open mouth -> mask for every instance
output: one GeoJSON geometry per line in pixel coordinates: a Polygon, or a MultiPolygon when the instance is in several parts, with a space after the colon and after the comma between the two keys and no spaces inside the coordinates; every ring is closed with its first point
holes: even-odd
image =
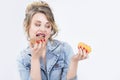
{"type": "Polygon", "coordinates": [[[47,36],[43,33],[37,33],[36,36],[36,42],[39,43],[40,43],[41,40],[42,42],[45,41],[45,36],[47,36]]]}
{"type": "Polygon", "coordinates": [[[40,43],[40,41],[45,41],[45,36],[47,36],[43,33],[38,33],[37,32],[36,37],[37,38],[33,39],[30,40],[31,44],[40,43]]]}
{"type": "Polygon", "coordinates": [[[45,38],[45,34],[43,33],[39,33],[35,35],[37,36],[35,37],[40,37],[45,38]]]}

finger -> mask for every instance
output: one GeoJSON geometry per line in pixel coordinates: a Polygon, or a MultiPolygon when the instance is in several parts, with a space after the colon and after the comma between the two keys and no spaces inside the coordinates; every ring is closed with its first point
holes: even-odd
{"type": "Polygon", "coordinates": [[[79,48],[78,50],[78,54],[82,55],[82,48],[79,48]]]}
{"type": "Polygon", "coordinates": [[[40,41],[41,48],[44,48],[45,46],[45,41],[46,40],[42,39],[40,41]]]}
{"type": "Polygon", "coordinates": [[[82,59],[83,59],[87,56],[85,48],[81,51],[83,51],[83,54],[82,59]]]}
{"type": "Polygon", "coordinates": [[[45,48],[46,47],[46,43],[44,39],[42,39],[41,42],[41,48],[45,48]]]}
{"type": "Polygon", "coordinates": [[[87,59],[88,58],[88,54],[87,56],[83,59],[87,59]]]}
{"type": "Polygon", "coordinates": [[[38,43],[35,43],[33,49],[36,50],[38,49],[38,43]]]}
{"type": "Polygon", "coordinates": [[[79,48],[78,51],[78,57],[80,61],[82,58],[83,53],[81,48],[79,48]]]}
{"type": "Polygon", "coordinates": [[[43,40],[43,48],[47,47],[46,46],[46,42],[44,38],[43,40]]]}
{"type": "Polygon", "coordinates": [[[31,48],[35,47],[34,46],[34,39],[32,39],[29,41],[30,47],[31,48]]]}
{"type": "Polygon", "coordinates": [[[40,41],[38,45],[38,49],[40,50],[42,45],[42,41],[40,41]]]}
{"type": "Polygon", "coordinates": [[[45,48],[45,43],[43,39],[42,39],[39,41],[38,48],[39,51],[45,48]]]}

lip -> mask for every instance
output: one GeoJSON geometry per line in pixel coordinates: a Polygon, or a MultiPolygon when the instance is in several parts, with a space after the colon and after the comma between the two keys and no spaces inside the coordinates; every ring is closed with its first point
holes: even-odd
{"type": "Polygon", "coordinates": [[[36,37],[41,37],[45,38],[46,35],[43,33],[38,33],[37,32],[36,37]]]}

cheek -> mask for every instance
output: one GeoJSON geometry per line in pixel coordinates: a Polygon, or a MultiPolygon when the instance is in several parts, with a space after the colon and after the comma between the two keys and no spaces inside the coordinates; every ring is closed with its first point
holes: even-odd
{"type": "Polygon", "coordinates": [[[50,37],[51,33],[51,30],[48,30],[47,32],[47,36],[50,37]]]}
{"type": "Polygon", "coordinates": [[[29,30],[29,34],[30,38],[33,38],[35,35],[35,29],[31,27],[29,30]]]}

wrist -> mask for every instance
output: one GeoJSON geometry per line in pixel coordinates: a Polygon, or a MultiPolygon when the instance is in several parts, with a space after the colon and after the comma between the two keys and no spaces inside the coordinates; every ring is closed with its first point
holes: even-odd
{"type": "Polygon", "coordinates": [[[77,63],[80,61],[76,60],[71,59],[71,63],[75,64],[79,64],[77,63]]]}
{"type": "Polygon", "coordinates": [[[41,59],[38,57],[33,57],[32,55],[31,60],[34,61],[39,61],[41,59]]]}
{"type": "Polygon", "coordinates": [[[74,66],[72,67],[77,68],[78,64],[78,62],[71,61],[71,66],[74,66]]]}

